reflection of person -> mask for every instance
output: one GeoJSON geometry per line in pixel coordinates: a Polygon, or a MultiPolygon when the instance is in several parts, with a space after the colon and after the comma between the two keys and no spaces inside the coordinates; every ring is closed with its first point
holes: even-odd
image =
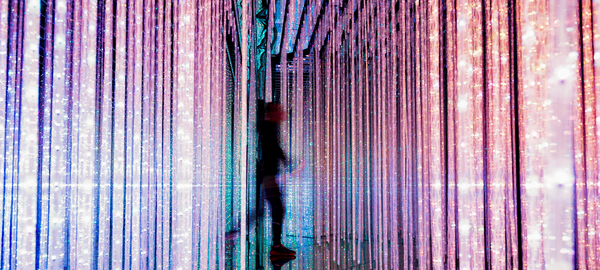
{"type": "Polygon", "coordinates": [[[282,245],[281,240],[283,223],[285,211],[282,201],[282,196],[277,182],[276,181],[276,176],[279,172],[279,163],[280,159],[287,166],[287,159],[280,145],[279,136],[279,124],[285,119],[285,115],[280,104],[276,103],[268,103],[266,107],[265,120],[261,130],[262,162],[262,187],[265,191],[267,200],[271,206],[272,212],[272,227],[273,243],[270,253],[273,256],[292,256],[296,253],[282,245]]]}

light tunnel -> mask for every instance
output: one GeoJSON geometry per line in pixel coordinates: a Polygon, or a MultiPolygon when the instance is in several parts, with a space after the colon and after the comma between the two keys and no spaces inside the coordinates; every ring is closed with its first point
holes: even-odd
{"type": "Polygon", "coordinates": [[[600,219],[598,115],[600,84],[595,62],[600,54],[598,0],[537,0],[223,0],[0,0],[0,161],[2,204],[0,269],[341,269],[600,269],[600,219]],[[261,145],[260,132],[266,102],[279,102],[287,116],[280,126],[280,143],[289,160],[277,177],[284,202],[283,243],[297,252],[295,259],[279,266],[270,258],[272,213],[260,184],[261,145]]]}

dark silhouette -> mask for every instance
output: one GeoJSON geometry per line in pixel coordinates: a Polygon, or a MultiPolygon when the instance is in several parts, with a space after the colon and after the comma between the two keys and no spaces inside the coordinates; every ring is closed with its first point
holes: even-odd
{"type": "Polygon", "coordinates": [[[266,105],[265,117],[262,127],[259,131],[260,133],[262,152],[261,172],[262,178],[262,187],[265,192],[267,200],[271,206],[272,212],[272,230],[273,242],[270,253],[273,256],[294,256],[295,252],[282,245],[281,240],[283,223],[285,211],[282,201],[282,195],[278,184],[276,178],[279,172],[279,161],[282,161],[284,165],[287,165],[287,159],[280,145],[279,134],[279,126],[281,122],[285,120],[285,114],[280,104],[271,102],[266,105]]]}

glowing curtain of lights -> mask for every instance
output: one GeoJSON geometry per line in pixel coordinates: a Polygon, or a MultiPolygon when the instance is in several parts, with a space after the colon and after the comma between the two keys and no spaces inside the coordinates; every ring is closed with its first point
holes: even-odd
{"type": "MultiPolygon", "coordinates": [[[[295,235],[300,247],[311,236],[316,243],[310,260],[298,257],[298,268],[351,267],[365,263],[374,268],[519,268],[595,269],[600,267],[597,116],[597,93],[598,17],[596,1],[529,1],[501,0],[381,1],[335,0],[289,5],[288,17],[306,8],[304,27],[284,26],[282,41],[297,29],[298,44],[311,44],[309,56],[295,49],[292,62],[280,61],[280,90],[273,89],[272,60],[267,56],[265,97],[268,102],[276,96],[291,113],[282,128],[284,147],[300,165],[295,173],[284,172],[287,211],[285,233],[295,235]],[[314,34],[305,26],[317,24],[314,34]]],[[[171,267],[213,269],[253,267],[255,262],[268,263],[253,247],[259,237],[247,225],[255,201],[256,119],[256,47],[251,1],[120,0],[108,1],[1,1],[0,6],[0,167],[2,171],[2,224],[0,268],[140,268],[171,267]],[[228,248],[224,232],[240,228],[241,237],[228,248]]],[[[269,2],[266,51],[270,52],[275,1],[269,2]]],[[[279,1],[283,18],[289,1],[279,1]]],[[[283,41],[283,56],[291,48],[283,41]]],[[[270,237],[266,225],[262,236],[270,237]]]]}
{"type": "MultiPolygon", "coordinates": [[[[219,1],[120,1],[5,1],[0,1],[0,76],[0,108],[0,141],[2,180],[2,254],[0,268],[144,268],[173,267],[213,269],[236,266],[239,262],[225,260],[224,233],[239,225],[240,216],[245,210],[241,201],[241,188],[247,180],[246,155],[247,120],[246,113],[248,103],[241,91],[241,80],[248,80],[248,74],[234,73],[245,63],[239,49],[227,53],[226,35],[237,36],[236,20],[231,3],[219,1]]],[[[238,244],[230,253],[243,252],[238,244]]],[[[245,19],[244,30],[250,25],[245,19]]]]}
{"type": "MultiPolygon", "coordinates": [[[[598,88],[594,63],[597,55],[598,25],[597,3],[589,1],[538,1],[461,0],[451,1],[331,1],[325,9],[310,56],[314,58],[312,74],[316,83],[309,101],[288,103],[292,112],[309,108],[314,110],[310,132],[311,145],[290,145],[309,152],[312,159],[314,234],[329,243],[351,242],[353,262],[369,261],[374,268],[413,268],[431,266],[436,269],[530,268],[593,269],[600,267],[598,169],[596,97],[598,88]],[[371,249],[366,259],[359,251],[365,244],[371,249]]],[[[303,81],[299,79],[281,91],[295,95],[303,81]]],[[[338,263],[348,259],[348,255],[339,249],[329,255],[338,263]]],[[[294,114],[289,122],[295,121],[302,114],[294,114]]]]}

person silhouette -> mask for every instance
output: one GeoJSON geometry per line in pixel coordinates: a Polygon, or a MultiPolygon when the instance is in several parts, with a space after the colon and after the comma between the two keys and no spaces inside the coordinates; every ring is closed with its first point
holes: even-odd
{"type": "Polygon", "coordinates": [[[271,256],[294,256],[296,252],[285,247],[281,242],[283,221],[285,213],[285,209],[282,202],[282,196],[276,177],[279,173],[279,163],[280,161],[287,166],[288,160],[281,147],[279,137],[279,124],[286,119],[280,103],[271,102],[266,105],[264,122],[260,131],[262,154],[261,171],[262,169],[262,187],[265,192],[266,198],[271,206],[272,214],[272,244],[270,252],[271,256]]]}

